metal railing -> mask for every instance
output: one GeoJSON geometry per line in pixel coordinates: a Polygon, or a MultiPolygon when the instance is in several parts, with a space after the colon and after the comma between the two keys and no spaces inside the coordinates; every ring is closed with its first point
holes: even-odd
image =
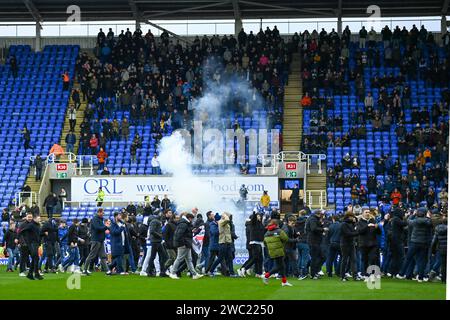
{"type": "Polygon", "coordinates": [[[278,158],[276,154],[261,154],[257,156],[260,161],[261,165],[261,166],[256,168],[257,170],[257,175],[276,175],[278,171],[278,158]]]}
{"type": "Polygon", "coordinates": [[[304,161],[306,160],[307,164],[307,174],[311,174],[311,168],[315,165],[317,165],[318,170],[318,174],[322,174],[322,161],[326,160],[326,155],[324,154],[307,154],[300,151],[283,151],[279,153],[278,152],[277,158],[281,161],[295,161],[299,162],[304,161]],[[316,162],[313,161],[316,160],[316,162]]]}
{"type": "MultiPolygon", "coordinates": [[[[82,208],[80,207],[97,207],[97,202],[95,201],[63,201],[62,206],[63,211],[66,206],[82,208]]],[[[125,207],[131,202],[121,201],[106,201],[102,202],[102,207],[125,207]]]]}
{"type": "Polygon", "coordinates": [[[53,153],[50,153],[46,158],[47,163],[56,163],[54,162],[63,163],[71,163],[75,162],[77,157],[74,153],[69,152],[65,152],[57,156],[53,153]]]}
{"type": "Polygon", "coordinates": [[[324,209],[326,207],[327,203],[327,199],[326,190],[307,190],[306,193],[307,206],[312,207],[316,205],[314,201],[314,197],[318,197],[318,203],[317,203],[320,207],[320,209],[324,209]]]}
{"type": "Polygon", "coordinates": [[[32,203],[35,202],[39,205],[38,193],[31,191],[19,191],[15,193],[15,204],[17,207],[23,204],[24,203],[29,206],[31,206],[32,203]]]}
{"type": "Polygon", "coordinates": [[[79,175],[83,175],[83,170],[87,171],[88,170],[89,171],[89,175],[94,175],[94,157],[96,158],[95,156],[91,155],[78,155],[77,157],[78,171],[79,175]],[[85,159],[86,157],[87,159],[87,160],[85,159]]]}

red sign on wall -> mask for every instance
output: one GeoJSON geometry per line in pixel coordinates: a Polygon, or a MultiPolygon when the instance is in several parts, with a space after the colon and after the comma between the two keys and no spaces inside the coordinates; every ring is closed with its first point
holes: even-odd
{"type": "Polygon", "coordinates": [[[285,164],[286,170],[296,170],[297,168],[297,163],[287,163],[285,164]]]}
{"type": "Polygon", "coordinates": [[[56,170],[59,171],[67,171],[67,164],[57,164],[56,166],[56,170]]]}

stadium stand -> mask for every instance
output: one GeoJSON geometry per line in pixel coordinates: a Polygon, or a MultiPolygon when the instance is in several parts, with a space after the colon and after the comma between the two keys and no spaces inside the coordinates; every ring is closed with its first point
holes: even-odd
{"type": "Polygon", "coordinates": [[[46,46],[42,52],[33,52],[29,46],[16,45],[9,48],[8,61],[14,56],[17,61],[17,75],[15,76],[10,64],[0,65],[0,166],[1,181],[0,186],[0,203],[2,207],[8,207],[14,199],[16,192],[21,191],[30,169],[30,157],[37,154],[46,157],[52,145],[59,140],[70,91],[63,91],[62,75],[66,70],[73,76],[75,65],[75,60],[78,55],[79,46],[46,46]],[[32,148],[25,149],[22,131],[26,126],[30,132],[30,144],[32,148]]]}
{"type": "MultiPolygon", "coordinates": [[[[77,72],[83,94],[88,100],[88,106],[81,132],[79,155],[97,154],[99,147],[89,148],[93,133],[98,138],[99,144],[108,154],[106,164],[112,174],[120,174],[124,169],[127,174],[152,174],[151,160],[156,149],[157,141],[178,128],[192,129],[192,118],[191,105],[206,89],[209,81],[218,83],[233,73],[251,83],[263,96],[262,106],[239,107],[238,103],[230,107],[230,113],[215,127],[227,129],[236,128],[248,129],[271,128],[282,130],[282,119],[284,88],[287,78],[293,47],[283,39],[276,28],[256,35],[240,34],[236,40],[233,36],[196,38],[191,45],[183,46],[170,40],[167,34],[162,34],[160,39],[156,39],[150,31],[144,36],[139,32],[121,34],[117,37],[99,34],[98,43],[97,58],[90,58],[87,54],[80,55],[77,64],[77,72]],[[212,68],[201,68],[207,56],[212,68]],[[140,88],[150,93],[140,97],[140,88]],[[131,150],[136,154],[136,161],[132,161],[131,150]]],[[[195,173],[222,174],[232,166],[221,165],[207,169],[197,165],[194,169],[195,173]]],[[[247,151],[248,173],[256,174],[257,157],[249,158],[247,151]]],[[[226,141],[227,152],[234,150],[233,141],[226,141]]]]}
{"type": "Polygon", "coordinates": [[[337,212],[342,212],[349,203],[378,207],[380,200],[387,207],[398,198],[395,188],[399,191],[405,205],[414,207],[424,201],[430,209],[443,199],[448,173],[448,109],[449,97],[448,48],[437,45],[433,35],[424,29],[419,30],[414,26],[412,30],[404,32],[397,28],[392,32],[384,27],[381,42],[370,41],[366,46],[356,42],[349,42],[345,32],[341,41],[334,33],[306,34],[301,35],[307,40],[303,52],[303,62],[309,67],[302,73],[304,90],[309,93],[311,104],[304,109],[304,136],[302,148],[305,152],[327,151],[328,204],[335,204],[337,212]]]}

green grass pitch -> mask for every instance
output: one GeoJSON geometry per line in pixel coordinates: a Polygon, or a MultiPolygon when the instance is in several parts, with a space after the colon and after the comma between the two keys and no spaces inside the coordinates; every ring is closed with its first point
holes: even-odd
{"type": "Polygon", "coordinates": [[[255,300],[395,300],[445,300],[445,285],[441,283],[418,283],[414,281],[381,278],[381,289],[368,289],[366,283],[358,281],[341,282],[338,278],[323,278],[319,280],[303,280],[289,279],[294,287],[281,287],[280,280],[270,279],[269,285],[265,286],[260,279],[254,277],[238,278],[226,278],[219,276],[212,278],[207,277],[197,280],[192,280],[184,275],[179,281],[168,278],[151,278],[134,275],[109,277],[99,272],[93,274],[89,277],[82,276],[80,280],[80,289],[68,290],[66,283],[71,273],[49,274],[44,275],[45,279],[41,281],[36,280],[31,281],[24,277],[19,277],[17,272],[6,274],[4,265],[0,269],[0,300],[32,299],[57,300],[123,299],[128,300],[154,299],[187,300],[203,299],[208,300],[238,300],[242,299],[255,300]]]}

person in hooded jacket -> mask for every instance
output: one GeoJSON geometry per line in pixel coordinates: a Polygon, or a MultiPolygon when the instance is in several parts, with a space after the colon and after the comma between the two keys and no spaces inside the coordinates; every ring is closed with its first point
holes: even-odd
{"type": "Polygon", "coordinates": [[[284,262],[285,252],[285,246],[288,241],[288,236],[284,231],[280,229],[278,224],[278,220],[272,219],[269,223],[267,227],[267,231],[264,236],[264,242],[268,249],[269,255],[271,259],[273,259],[274,263],[273,267],[268,271],[264,274],[263,280],[264,284],[268,285],[269,277],[273,274],[278,273],[282,278],[282,286],[293,286],[287,281],[286,272],[286,267],[284,262]]]}
{"type": "Polygon", "coordinates": [[[346,274],[346,270],[350,269],[352,276],[354,280],[360,280],[357,276],[356,269],[356,251],[355,238],[360,234],[356,229],[356,219],[352,211],[347,211],[344,217],[343,222],[341,226],[341,238],[340,242],[342,257],[341,265],[341,269],[340,273],[342,281],[347,281],[346,274]]]}
{"type": "Polygon", "coordinates": [[[359,233],[358,242],[359,249],[361,254],[362,266],[363,275],[367,276],[367,267],[374,265],[379,266],[379,250],[378,246],[377,235],[381,234],[379,227],[375,220],[371,215],[369,207],[362,207],[362,215],[357,224],[357,229],[359,233]]]}
{"type": "Polygon", "coordinates": [[[154,276],[154,261],[157,253],[158,254],[160,266],[160,276],[163,277],[167,276],[165,272],[166,272],[165,265],[167,258],[166,252],[162,244],[163,238],[161,218],[158,214],[151,219],[149,226],[150,232],[151,250],[151,254],[149,263],[146,271],[148,276],[154,276]]]}
{"type": "Polygon", "coordinates": [[[106,272],[107,275],[111,275],[116,274],[125,275],[123,268],[123,259],[125,243],[125,235],[124,235],[126,227],[121,213],[115,211],[114,215],[114,219],[111,224],[109,228],[110,232],[111,250],[112,261],[109,266],[109,271],[106,272]],[[115,273],[112,272],[115,268],[115,273]]]}
{"type": "Polygon", "coordinates": [[[418,282],[424,281],[425,275],[425,271],[427,260],[427,256],[432,238],[432,228],[431,215],[427,208],[422,207],[417,209],[415,216],[411,216],[408,220],[408,226],[411,227],[411,237],[409,242],[407,255],[400,272],[396,277],[396,278],[405,280],[408,266],[410,266],[413,261],[416,261],[418,272],[418,282]]]}
{"type": "Polygon", "coordinates": [[[447,235],[448,237],[447,228],[448,230],[447,221],[447,217],[444,217],[436,227],[432,242],[432,252],[436,252],[440,255],[441,261],[441,275],[440,275],[442,283],[446,283],[446,276],[447,254],[447,235]]]}
{"type": "Polygon", "coordinates": [[[261,213],[254,211],[250,217],[250,221],[248,222],[248,226],[249,236],[248,234],[249,254],[250,252],[249,258],[244,264],[238,271],[238,273],[242,278],[248,270],[254,266],[256,276],[262,276],[263,256],[263,244],[264,240],[265,228],[262,222],[262,217],[261,213]]]}

